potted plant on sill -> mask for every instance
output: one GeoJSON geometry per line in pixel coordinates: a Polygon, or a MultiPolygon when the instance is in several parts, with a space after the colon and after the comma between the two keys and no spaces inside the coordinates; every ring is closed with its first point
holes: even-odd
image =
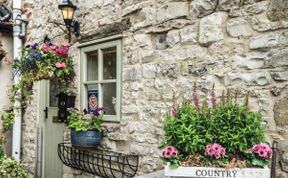
{"type": "Polygon", "coordinates": [[[188,101],[184,102],[179,106],[173,105],[170,113],[166,118],[164,122],[165,139],[162,144],[165,148],[162,155],[162,160],[166,163],[165,170],[165,176],[180,177],[223,177],[246,178],[270,178],[270,169],[267,167],[270,165],[273,152],[269,145],[264,143],[264,131],[261,124],[262,115],[258,112],[253,112],[248,110],[248,97],[245,98],[245,104],[238,104],[236,96],[233,102],[228,91],[227,98],[222,97],[222,102],[217,104],[213,86],[211,93],[211,106],[209,109],[207,100],[204,100],[203,104],[200,108],[198,95],[194,86],[193,97],[193,103],[188,101]]]}
{"type": "Polygon", "coordinates": [[[101,128],[103,121],[103,108],[98,108],[89,114],[85,108],[82,112],[74,108],[73,109],[69,109],[69,115],[67,118],[68,123],[68,127],[71,128],[71,142],[72,146],[79,147],[93,148],[99,146],[102,137],[101,128]]]}

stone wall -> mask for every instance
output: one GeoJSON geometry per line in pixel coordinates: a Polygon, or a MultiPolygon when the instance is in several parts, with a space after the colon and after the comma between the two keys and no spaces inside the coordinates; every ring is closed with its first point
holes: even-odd
{"type": "MultiPolygon", "coordinates": [[[[232,92],[237,92],[241,95],[249,93],[250,97],[250,104],[253,110],[260,110],[263,115],[263,123],[265,123],[269,141],[276,140],[280,142],[279,168],[277,172],[279,178],[287,176],[288,168],[287,148],[288,132],[287,103],[288,91],[288,17],[286,12],[288,5],[285,0],[220,0],[218,4],[216,0],[107,0],[84,0],[75,2],[79,8],[76,14],[76,18],[81,24],[81,35],[86,39],[94,39],[93,34],[99,34],[98,29],[120,21],[127,17],[130,21],[131,27],[123,31],[122,98],[122,116],[120,124],[108,124],[106,135],[102,143],[103,147],[128,153],[140,154],[139,173],[140,175],[162,169],[162,164],[159,158],[161,151],[158,146],[163,136],[162,123],[165,114],[172,104],[173,92],[178,102],[184,97],[191,98],[191,90],[195,81],[201,95],[205,95],[214,83],[219,97],[223,89],[230,88],[232,92]]],[[[29,19],[27,42],[40,42],[47,33],[51,38],[62,33],[48,21],[61,20],[60,13],[56,13],[57,5],[54,0],[40,1],[29,0],[29,6],[28,11],[33,14],[29,19]]],[[[88,177],[80,172],[64,167],[64,177],[72,177],[71,173],[81,177],[88,177]]],[[[63,35],[52,40],[57,43],[64,40],[63,35]]],[[[27,127],[25,136],[29,137],[31,131],[27,127]]],[[[29,147],[30,151],[23,154],[34,154],[33,148],[29,147]]],[[[77,56],[77,51],[74,47],[71,52],[77,56]]],[[[24,137],[24,150],[28,148],[24,137]]],[[[27,114],[24,120],[28,120],[32,117],[27,114]]]]}

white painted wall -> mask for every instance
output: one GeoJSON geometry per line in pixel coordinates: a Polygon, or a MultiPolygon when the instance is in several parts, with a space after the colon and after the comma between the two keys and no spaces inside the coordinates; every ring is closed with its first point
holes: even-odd
{"type": "MultiPolygon", "coordinates": [[[[11,86],[12,82],[12,74],[11,65],[6,64],[4,60],[4,58],[0,63],[0,115],[5,109],[9,109],[12,104],[9,99],[8,92],[11,86]]],[[[12,34],[5,33],[1,33],[2,35],[1,39],[4,50],[7,52],[7,56],[9,60],[13,60],[13,38],[12,34]]],[[[11,133],[7,133],[5,137],[6,137],[6,139],[5,150],[6,154],[11,155],[11,133]]],[[[2,124],[0,124],[0,129],[2,126],[2,124]]]]}

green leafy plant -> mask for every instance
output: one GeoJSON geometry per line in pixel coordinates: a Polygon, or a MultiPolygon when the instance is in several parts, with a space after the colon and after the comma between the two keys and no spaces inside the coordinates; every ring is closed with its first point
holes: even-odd
{"type": "Polygon", "coordinates": [[[184,154],[187,155],[192,154],[198,152],[205,152],[205,146],[213,141],[213,138],[211,133],[212,123],[210,118],[208,118],[208,115],[204,113],[199,113],[190,103],[186,102],[182,106],[178,108],[178,110],[176,118],[172,116],[168,115],[165,120],[164,125],[165,137],[165,141],[166,145],[172,145],[178,149],[184,154]]]}
{"type": "Polygon", "coordinates": [[[12,130],[14,122],[14,114],[13,110],[6,110],[8,111],[4,111],[2,114],[2,118],[1,116],[2,121],[2,125],[3,131],[4,133],[8,131],[12,130]]]}
{"type": "Polygon", "coordinates": [[[77,131],[83,131],[92,130],[101,131],[101,127],[103,122],[103,108],[98,108],[91,113],[87,113],[86,109],[85,108],[83,112],[81,112],[78,110],[73,108],[69,110],[69,116],[67,117],[68,123],[68,127],[76,130],[77,131]]]}
{"type": "Polygon", "coordinates": [[[6,157],[5,155],[0,161],[0,175],[1,177],[14,178],[32,178],[32,174],[31,176],[25,169],[24,165],[10,157],[6,157]]]}
{"type": "Polygon", "coordinates": [[[245,106],[239,104],[235,104],[230,102],[219,106],[211,110],[211,118],[213,123],[211,133],[214,137],[213,138],[214,141],[221,144],[227,149],[226,151],[230,154],[241,152],[251,148],[254,144],[260,143],[264,141],[264,131],[261,125],[261,121],[262,115],[258,112],[247,112],[245,106]]]}
{"type": "Polygon", "coordinates": [[[164,125],[165,137],[161,146],[171,146],[176,148],[183,157],[182,160],[179,156],[177,161],[187,162],[187,156],[196,155],[200,159],[193,159],[198,163],[192,163],[200,166],[207,165],[214,165],[223,166],[233,162],[233,164],[240,164],[244,166],[261,166],[269,164],[269,160],[271,157],[263,159],[256,155],[252,154],[247,156],[247,151],[255,145],[264,141],[265,137],[261,122],[262,115],[258,112],[249,111],[248,106],[248,97],[245,98],[244,104],[237,103],[237,95],[233,100],[229,91],[228,90],[226,98],[222,97],[222,103],[217,103],[216,97],[213,86],[210,97],[211,103],[211,108],[205,98],[201,107],[195,87],[193,93],[193,103],[185,101],[177,107],[174,103],[171,109],[171,113],[167,115],[164,121],[164,125]],[[214,151],[210,147],[213,145],[218,145],[214,151]],[[219,149],[223,150],[220,155],[219,149]]]}

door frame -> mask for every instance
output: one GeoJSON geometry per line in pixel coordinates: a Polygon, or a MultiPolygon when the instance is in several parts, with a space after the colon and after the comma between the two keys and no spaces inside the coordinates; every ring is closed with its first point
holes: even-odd
{"type": "MultiPolygon", "coordinates": [[[[39,105],[38,112],[39,124],[41,132],[41,143],[38,143],[42,146],[41,150],[37,150],[41,152],[41,175],[42,178],[45,177],[45,170],[46,172],[45,165],[45,157],[46,147],[45,142],[46,144],[45,135],[45,115],[43,110],[47,107],[49,108],[50,91],[50,82],[47,80],[41,80],[39,83],[39,105]]],[[[62,165],[62,175],[63,173],[63,163],[62,165]]],[[[49,114],[48,117],[49,119],[49,114]]]]}

